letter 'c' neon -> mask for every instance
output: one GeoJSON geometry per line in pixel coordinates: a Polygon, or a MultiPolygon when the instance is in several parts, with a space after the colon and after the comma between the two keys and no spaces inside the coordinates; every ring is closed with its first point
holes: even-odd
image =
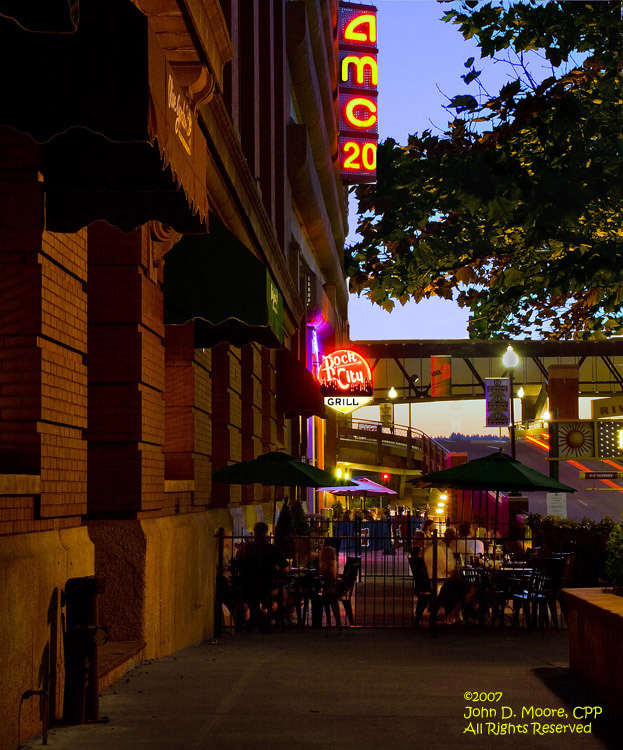
{"type": "Polygon", "coordinates": [[[371,127],[376,123],[377,119],[376,115],[377,109],[376,105],[369,99],[362,97],[356,97],[349,100],[345,107],[345,117],[352,126],[363,128],[371,127]],[[371,114],[365,119],[360,119],[355,116],[354,111],[356,107],[365,107],[371,114]]]}

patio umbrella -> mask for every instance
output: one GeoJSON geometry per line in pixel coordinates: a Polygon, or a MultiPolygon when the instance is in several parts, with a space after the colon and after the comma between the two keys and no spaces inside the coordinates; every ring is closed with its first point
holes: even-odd
{"type": "MultiPolygon", "coordinates": [[[[329,472],[298,460],[288,454],[281,452],[269,452],[254,459],[240,462],[222,468],[213,472],[212,477],[214,482],[224,482],[232,484],[261,484],[265,486],[290,486],[320,488],[331,483],[344,487],[353,485],[349,480],[338,480],[329,472]]],[[[275,522],[276,510],[276,494],[273,499],[273,526],[275,522]]]]}
{"type": "Polygon", "coordinates": [[[365,477],[353,477],[351,483],[357,485],[352,487],[336,486],[318,488],[322,491],[327,491],[333,494],[345,496],[359,495],[363,497],[371,497],[387,495],[396,495],[397,492],[383,485],[378,484],[372,480],[365,477]]]}
{"type": "Polygon", "coordinates": [[[505,453],[497,452],[487,456],[447,469],[426,474],[413,481],[423,482],[438,487],[466,490],[466,489],[477,490],[496,491],[494,527],[494,536],[497,532],[498,504],[500,491],[528,492],[537,491],[562,492],[576,492],[574,488],[529,467],[505,453]]]}
{"type": "Polygon", "coordinates": [[[574,488],[533,469],[504,453],[498,452],[448,469],[429,473],[410,481],[422,482],[440,487],[459,489],[473,489],[528,492],[535,491],[566,492],[576,492],[574,488]]]}

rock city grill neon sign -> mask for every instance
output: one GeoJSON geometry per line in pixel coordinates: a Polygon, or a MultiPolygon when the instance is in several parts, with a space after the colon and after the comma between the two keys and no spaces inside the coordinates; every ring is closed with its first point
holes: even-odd
{"type": "Polygon", "coordinates": [[[326,405],[344,414],[348,413],[370,402],[373,396],[373,389],[371,369],[367,361],[359,354],[350,350],[338,350],[325,356],[318,368],[316,375],[326,405]]]}
{"type": "Polygon", "coordinates": [[[339,6],[338,34],[339,42],[339,141],[341,176],[346,183],[374,182],[376,178],[376,159],[378,135],[377,90],[378,79],[376,43],[377,39],[376,8],[370,5],[341,2],[339,6]]]}

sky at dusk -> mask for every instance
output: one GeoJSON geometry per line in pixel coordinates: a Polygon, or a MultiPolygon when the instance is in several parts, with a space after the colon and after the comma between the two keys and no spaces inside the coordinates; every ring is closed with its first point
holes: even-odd
{"type": "MultiPolygon", "coordinates": [[[[479,94],[476,81],[467,86],[459,77],[467,71],[463,64],[470,57],[476,57],[475,68],[484,70],[480,78],[489,93],[494,94],[507,80],[510,69],[507,63],[480,62],[480,54],[473,40],[465,41],[456,26],[440,21],[449,6],[431,0],[377,0],[379,92],[379,141],[391,137],[404,144],[409,134],[427,129],[443,131],[451,115],[443,107],[453,95],[462,93],[479,94]]],[[[416,304],[411,302],[402,307],[398,304],[390,314],[365,299],[350,295],[349,311],[351,339],[452,339],[467,338],[468,312],[451,301],[436,298],[416,304]]],[[[498,435],[498,429],[484,428],[485,416],[484,400],[467,402],[437,402],[412,405],[412,424],[433,436],[457,432],[498,435]]],[[[348,243],[356,242],[357,202],[351,197],[348,243]]],[[[378,407],[367,407],[357,411],[354,416],[364,419],[378,419],[378,407]]],[[[397,405],[395,418],[396,424],[408,424],[408,406],[397,405]]]]}
{"type": "MultiPolygon", "coordinates": [[[[478,97],[479,91],[476,80],[466,86],[459,76],[466,72],[465,61],[472,56],[476,59],[475,67],[483,71],[480,79],[488,92],[493,96],[508,79],[511,69],[507,63],[481,59],[474,40],[464,40],[457,26],[440,20],[450,6],[431,0],[377,0],[378,48],[379,81],[378,85],[379,141],[391,137],[404,145],[409,134],[427,129],[443,131],[451,115],[442,107],[455,94],[468,93],[478,97]]],[[[351,339],[437,339],[468,338],[467,329],[468,312],[451,301],[437,298],[395,307],[391,314],[370,303],[367,298],[351,295],[349,307],[351,339]]],[[[350,233],[347,242],[355,243],[357,201],[351,197],[349,221],[350,233]]],[[[531,62],[532,74],[537,78],[545,76],[546,67],[539,71],[541,60],[531,62]]]]}

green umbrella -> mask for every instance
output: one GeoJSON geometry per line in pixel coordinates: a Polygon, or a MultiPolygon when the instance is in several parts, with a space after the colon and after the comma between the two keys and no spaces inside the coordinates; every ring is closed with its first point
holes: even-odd
{"type": "MultiPolygon", "coordinates": [[[[348,480],[336,480],[335,476],[329,472],[298,460],[283,452],[269,452],[254,459],[236,463],[213,472],[213,481],[234,484],[261,484],[265,486],[293,486],[319,488],[327,486],[357,486],[348,480]]],[[[276,512],[274,508],[273,519],[274,524],[276,512]]]]}
{"type": "Polygon", "coordinates": [[[447,469],[429,473],[412,480],[446,488],[529,492],[533,491],[576,492],[574,488],[526,466],[519,461],[504,453],[496,453],[447,469]]]}

